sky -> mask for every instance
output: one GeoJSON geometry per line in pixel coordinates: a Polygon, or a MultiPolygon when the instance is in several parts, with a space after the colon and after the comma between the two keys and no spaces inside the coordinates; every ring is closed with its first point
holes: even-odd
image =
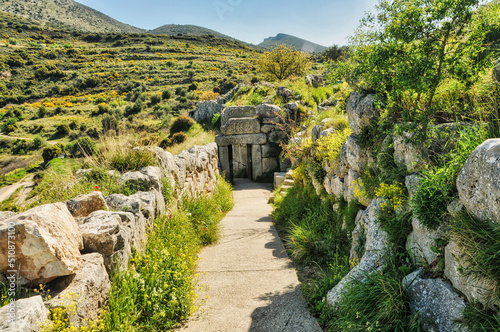
{"type": "Polygon", "coordinates": [[[378,0],[230,0],[118,0],[78,0],[76,1],[93,8],[119,21],[144,29],[154,29],[165,24],[191,24],[208,28],[252,44],[258,44],[268,37],[274,36],[279,33],[290,34],[324,46],[343,45],[347,43],[347,37],[351,35],[365,13],[373,11],[378,0]]]}

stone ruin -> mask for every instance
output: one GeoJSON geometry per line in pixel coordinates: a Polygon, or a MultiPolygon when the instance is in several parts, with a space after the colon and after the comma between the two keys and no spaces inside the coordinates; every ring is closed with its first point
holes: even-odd
{"type": "Polygon", "coordinates": [[[221,130],[222,134],[216,137],[216,142],[219,148],[219,157],[221,169],[230,181],[235,177],[246,177],[255,181],[261,181],[267,178],[271,178],[274,172],[286,170],[287,165],[280,160],[281,149],[280,143],[287,141],[287,136],[283,128],[283,123],[278,116],[281,111],[279,106],[267,104],[256,106],[237,106],[227,107],[221,114],[221,130]]]}

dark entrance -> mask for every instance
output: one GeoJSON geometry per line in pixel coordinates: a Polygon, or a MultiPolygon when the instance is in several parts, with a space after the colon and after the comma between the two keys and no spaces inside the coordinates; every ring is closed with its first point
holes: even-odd
{"type": "Polygon", "coordinates": [[[246,166],[247,174],[247,178],[251,180],[252,180],[252,176],[253,172],[252,162],[253,158],[252,157],[252,146],[251,144],[247,144],[247,168],[246,166]]]}
{"type": "Polygon", "coordinates": [[[230,145],[228,147],[228,151],[229,169],[229,182],[232,183],[234,182],[234,175],[233,156],[233,147],[234,146],[230,145]]]}

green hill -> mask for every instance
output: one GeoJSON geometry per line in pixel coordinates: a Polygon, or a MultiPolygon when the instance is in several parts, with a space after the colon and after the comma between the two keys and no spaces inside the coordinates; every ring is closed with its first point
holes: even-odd
{"type": "Polygon", "coordinates": [[[122,23],[96,10],[71,0],[26,0],[22,1],[16,0],[2,0],[0,3],[0,10],[12,14],[35,20],[42,23],[48,23],[54,26],[62,26],[89,32],[105,32],[109,33],[113,32],[136,33],[144,32],[144,30],[122,23]]]}
{"type": "Polygon", "coordinates": [[[198,26],[192,25],[185,25],[167,24],[153,30],[148,31],[149,33],[157,35],[163,34],[166,35],[180,35],[178,34],[187,35],[201,36],[208,35],[212,35],[219,38],[226,38],[235,39],[231,37],[210,29],[198,26]]]}
{"type": "Polygon", "coordinates": [[[266,38],[261,44],[257,45],[267,49],[273,49],[277,43],[279,45],[283,44],[294,47],[299,50],[307,52],[322,52],[328,48],[318,44],[293,36],[281,33],[273,37],[266,38]]]}

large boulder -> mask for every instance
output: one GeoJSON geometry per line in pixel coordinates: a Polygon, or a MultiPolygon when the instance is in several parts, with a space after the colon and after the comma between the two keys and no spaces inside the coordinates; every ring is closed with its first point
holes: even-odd
{"type": "Polygon", "coordinates": [[[495,63],[493,70],[493,77],[499,84],[500,82],[500,57],[495,63]]]}
{"type": "Polygon", "coordinates": [[[453,291],[452,287],[442,279],[422,279],[422,270],[417,270],[403,279],[403,285],[408,292],[410,300],[410,306],[412,310],[420,314],[422,331],[427,332],[448,332],[452,331],[457,332],[464,331],[456,321],[462,317],[462,312],[466,305],[464,301],[457,293],[453,291]]]}
{"type": "Polygon", "coordinates": [[[366,238],[365,251],[359,263],[331,290],[327,293],[327,302],[334,308],[338,306],[349,286],[355,280],[364,280],[366,275],[377,271],[386,264],[388,252],[387,246],[388,240],[388,234],[382,229],[380,224],[377,219],[378,212],[381,206],[384,201],[380,199],[375,199],[370,204],[366,210],[359,213],[356,219],[357,223],[358,233],[362,227],[366,238]]]}
{"type": "Polygon", "coordinates": [[[352,170],[356,172],[360,173],[364,167],[370,163],[373,163],[374,161],[373,157],[370,151],[361,148],[358,143],[359,138],[356,134],[351,134],[344,145],[345,145],[347,162],[352,170]]]}
{"type": "Polygon", "coordinates": [[[260,133],[261,126],[260,125],[260,121],[256,118],[231,118],[224,124],[226,125],[221,126],[221,132],[225,135],[231,135],[252,134],[256,134],[260,133]]]}
{"type": "Polygon", "coordinates": [[[88,216],[92,212],[100,210],[107,210],[108,208],[104,199],[104,197],[100,191],[96,191],[87,195],[80,195],[70,200],[66,201],[66,204],[70,212],[75,218],[88,216]]]}
{"type": "Polygon", "coordinates": [[[413,229],[407,239],[406,247],[412,254],[413,262],[418,266],[431,266],[438,258],[438,253],[434,250],[437,246],[436,241],[443,238],[445,234],[446,226],[444,223],[436,230],[430,230],[426,227],[414,216],[412,220],[412,225],[413,229]]]}
{"type": "Polygon", "coordinates": [[[190,112],[190,116],[197,122],[201,123],[203,122],[210,121],[216,113],[221,113],[224,107],[223,103],[216,100],[207,100],[205,101],[200,101],[197,105],[194,111],[190,112]]]}
{"type": "Polygon", "coordinates": [[[228,123],[229,119],[240,118],[252,118],[257,116],[257,111],[255,106],[230,106],[225,109],[222,113],[221,118],[221,125],[224,126],[228,123]]]}
{"type": "Polygon", "coordinates": [[[419,171],[423,169],[427,163],[428,157],[428,151],[419,145],[411,142],[412,138],[416,135],[406,132],[400,136],[396,136],[393,138],[394,142],[394,158],[397,165],[401,167],[405,167],[409,173],[414,173],[419,171]]]}
{"type": "Polygon", "coordinates": [[[445,248],[445,269],[444,274],[450,281],[454,287],[465,295],[470,302],[479,302],[487,306],[493,305],[500,306],[500,304],[495,299],[494,295],[495,289],[499,287],[494,282],[483,279],[478,279],[471,276],[466,276],[462,274],[463,269],[467,267],[468,265],[464,258],[465,254],[460,248],[455,241],[451,240],[445,248]]]}
{"type": "Polygon", "coordinates": [[[176,159],[171,153],[166,151],[159,147],[147,147],[147,149],[153,152],[160,167],[162,174],[165,178],[169,180],[171,188],[175,188],[177,183],[182,183],[182,173],[177,164],[176,159]]]}
{"type": "Polygon", "coordinates": [[[316,74],[312,74],[310,75],[306,75],[306,81],[307,85],[317,88],[324,85],[324,80],[323,75],[316,74]]]}
{"type": "Polygon", "coordinates": [[[9,248],[8,241],[15,242],[14,254],[16,259],[15,266],[8,266],[9,250],[0,250],[0,272],[4,273],[8,270],[19,268],[19,274],[24,283],[31,283],[36,284],[48,282],[58,277],[70,275],[80,268],[82,263],[80,251],[83,247],[82,235],[75,220],[64,203],[56,203],[37,207],[0,222],[0,248],[9,248]]]}
{"type": "Polygon", "coordinates": [[[263,104],[256,107],[256,111],[259,118],[277,118],[280,113],[281,113],[281,109],[279,106],[270,104],[263,104]]]}
{"type": "Polygon", "coordinates": [[[80,227],[84,242],[84,253],[100,253],[103,257],[106,268],[109,274],[117,268],[127,268],[129,259],[131,254],[131,246],[133,237],[132,232],[135,225],[130,228],[124,226],[120,214],[108,211],[96,211],[84,219],[79,219],[80,227]]]}
{"type": "Polygon", "coordinates": [[[357,135],[361,134],[363,128],[369,125],[371,120],[380,117],[380,110],[376,107],[375,103],[376,99],[376,95],[370,94],[365,96],[357,92],[353,92],[350,96],[347,103],[347,110],[348,120],[353,133],[357,135]]]}
{"type": "Polygon", "coordinates": [[[76,271],[75,275],[67,277],[57,282],[51,289],[51,297],[47,304],[51,308],[61,308],[66,309],[71,307],[73,302],[75,306],[74,312],[69,312],[69,320],[76,327],[84,326],[89,321],[98,321],[102,308],[106,305],[111,285],[109,277],[105,267],[102,255],[98,253],[90,253],[82,256],[83,260],[82,268],[76,271]]]}
{"type": "Polygon", "coordinates": [[[140,169],[139,171],[128,172],[120,176],[119,181],[132,188],[142,191],[148,191],[153,188],[159,191],[163,191],[163,186],[161,180],[162,170],[158,167],[149,166],[140,169]]]}
{"type": "Polygon", "coordinates": [[[129,197],[119,194],[110,195],[105,198],[110,208],[116,211],[120,212],[131,213],[134,217],[132,221],[129,221],[129,217],[125,217],[120,213],[119,214],[124,225],[132,225],[134,226],[129,226],[133,241],[132,247],[140,248],[145,239],[145,235],[147,227],[151,227],[154,220],[154,208],[150,205],[153,198],[151,195],[146,195],[146,193],[139,192],[139,193],[129,197]]]}
{"type": "Polygon", "coordinates": [[[0,329],[1,331],[18,332],[39,332],[42,324],[48,321],[49,311],[45,306],[41,295],[18,300],[0,308],[0,329]]]}
{"type": "Polygon", "coordinates": [[[460,199],[467,210],[471,215],[479,219],[496,223],[500,223],[500,139],[489,139],[477,147],[468,158],[458,176],[457,181],[457,187],[460,199]]]}

